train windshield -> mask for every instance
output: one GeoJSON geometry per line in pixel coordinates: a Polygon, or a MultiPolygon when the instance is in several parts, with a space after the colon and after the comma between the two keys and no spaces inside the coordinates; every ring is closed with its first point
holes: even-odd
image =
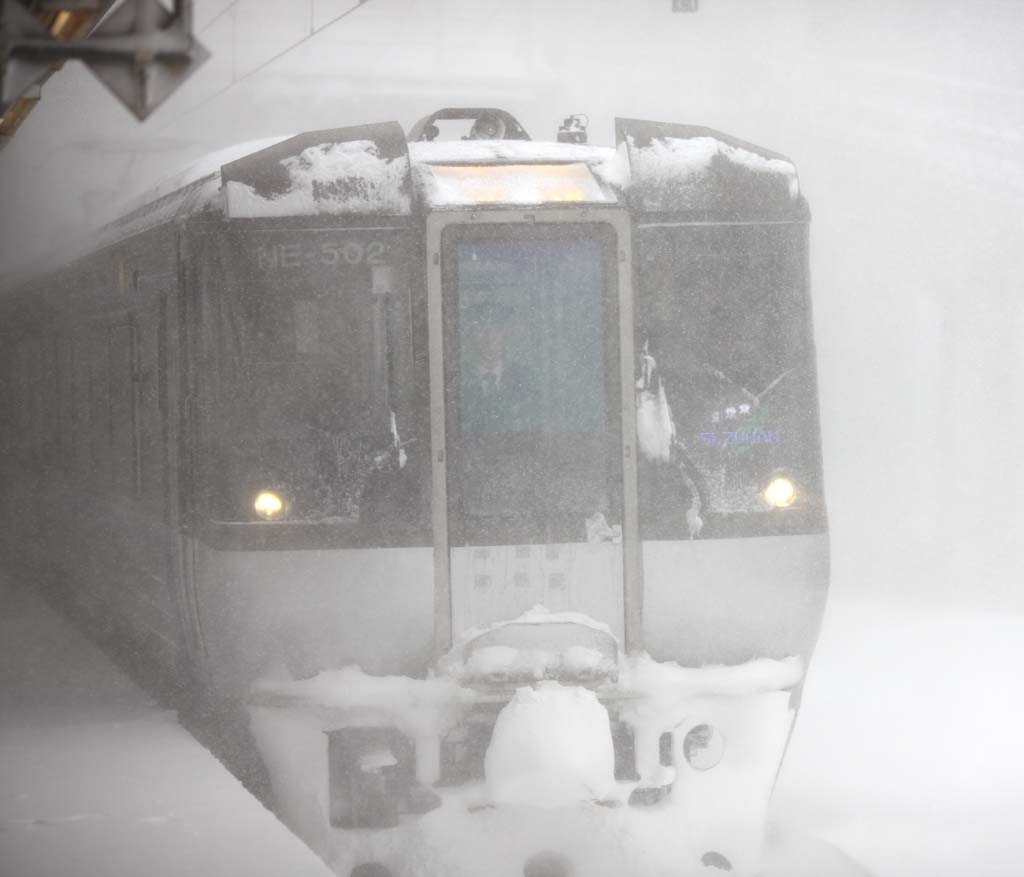
{"type": "Polygon", "coordinates": [[[691,485],[698,493],[702,537],[822,530],[824,524],[814,362],[806,277],[805,224],[662,226],[640,229],[641,280],[637,298],[637,349],[646,352],[647,398],[676,429],[671,460],[646,461],[641,472],[641,528],[645,538],[676,538],[696,535],[675,496],[691,485]],[[778,477],[795,490],[772,507],[764,491],[778,477]]]}
{"type": "Polygon", "coordinates": [[[551,227],[450,228],[445,234],[445,300],[449,507],[452,544],[494,545],[585,541],[599,519],[610,529],[621,525],[621,468],[619,462],[618,367],[612,238],[605,228],[551,227]]]}
{"type": "Polygon", "coordinates": [[[360,503],[381,456],[393,439],[389,374],[398,345],[395,319],[407,304],[406,259],[398,238],[387,230],[285,229],[225,233],[204,241],[206,282],[201,284],[204,361],[201,390],[203,443],[202,478],[208,513],[219,520],[254,520],[252,497],[266,488],[282,495],[288,520],[355,521],[360,517],[360,503]]]}

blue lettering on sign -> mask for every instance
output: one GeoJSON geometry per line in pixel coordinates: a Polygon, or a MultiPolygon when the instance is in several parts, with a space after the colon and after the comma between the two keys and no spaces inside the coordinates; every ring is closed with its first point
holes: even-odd
{"type": "Polygon", "coordinates": [[[741,431],[705,431],[698,434],[699,443],[706,447],[720,447],[780,444],[781,440],[780,430],[743,430],[741,431]]]}

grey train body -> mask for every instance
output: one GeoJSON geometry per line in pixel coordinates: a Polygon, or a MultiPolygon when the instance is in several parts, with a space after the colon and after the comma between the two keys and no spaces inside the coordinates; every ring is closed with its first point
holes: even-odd
{"type": "MultiPolygon", "coordinates": [[[[779,155],[700,127],[617,120],[618,149],[532,142],[508,114],[496,114],[507,139],[435,143],[436,125],[417,126],[409,143],[396,123],[312,132],[266,147],[161,194],[0,295],[5,431],[0,459],[6,556],[35,570],[64,604],[169,683],[223,705],[248,703],[257,681],[282,667],[292,681],[355,665],[370,676],[426,677],[470,658],[475,636],[509,649],[537,640],[537,606],[546,607],[561,654],[606,642],[611,664],[575,684],[596,691],[616,727],[631,728],[636,742],[616,749],[631,801],[659,786],[658,734],[669,734],[679,760],[702,709],[744,736],[748,715],[771,715],[771,751],[755,778],[761,815],[783,751],[823,614],[828,582],[828,548],[807,264],[809,212],[791,164],[779,155]],[[670,674],[753,666],[750,684],[697,684],[683,712],[642,721],[623,687],[645,654],[670,674]]],[[[289,823],[341,869],[352,778],[336,765],[360,739],[355,716],[303,701],[290,713],[290,689],[253,706],[263,729],[311,708],[310,747],[331,746],[317,772],[331,775],[329,806],[287,784],[276,790],[289,823]]],[[[443,778],[448,728],[391,747],[408,784],[429,787],[443,778]]],[[[460,679],[466,721],[494,725],[493,707],[512,698],[507,676],[460,679]]],[[[272,766],[291,757],[259,730],[261,756],[272,766]]],[[[446,110],[437,119],[490,119],[491,110],[446,110]]],[[[731,860],[756,861],[741,843],[731,860]]],[[[374,712],[372,729],[392,721],[374,712]]]]}

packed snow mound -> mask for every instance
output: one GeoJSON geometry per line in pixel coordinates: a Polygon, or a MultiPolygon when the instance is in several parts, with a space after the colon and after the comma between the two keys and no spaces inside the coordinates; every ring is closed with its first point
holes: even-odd
{"type": "Polygon", "coordinates": [[[524,649],[503,645],[493,645],[474,650],[458,668],[457,674],[463,681],[471,681],[475,679],[529,681],[551,678],[600,679],[612,677],[616,669],[615,661],[599,649],[577,644],[558,651],[539,649],[524,649]]]}
{"type": "Polygon", "coordinates": [[[406,215],[411,211],[411,201],[406,182],[409,175],[409,159],[403,156],[389,160],[382,157],[376,144],[368,140],[322,143],[303,149],[299,154],[280,160],[290,179],[290,189],[283,194],[263,195],[250,185],[230,180],[225,187],[228,215],[235,218],[282,216],[334,215],[348,213],[406,215]]]}
{"type": "Polygon", "coordinates": [[[593,172],[607,184],[616,189],[626,189],[630,182],[630,165],[626,144],[622,143],[601,162],[593,167],[593,172]]]}
{"type": "Polygon", "coordinates": [[[439,671],[464,683],[526,683],[546,679],[593,681],[614,679],[618,666],[619,644],[608,627],[581,613],[569,612],[552,613],[542,605],[537,605],[516,618],[471,629],[463,633],[448,654],[439,661],[439,671]]]}
{"type": "Polygon", "coordinates": [[[675,138],[669,137],[652,139],[650,145],[634,152],[634,166],[648,176],[659,175],[665,178],[680,176],[697,176],[707,173],[717,158],[758,173],[780,174],[787,177],[796,177],[796,170],[792,163],[781,159],[770,159],[748,150],[727,144],[712,137],[675,138]]]}
{"type": "Polygon", "coordinates": [[[253,684],[254,700],[265,700],[271,703],[276,699],[292,704],[346,712],[364,719],[383,719],[394,724],[401,730],[413,736],[441,734],[457,722],[457,709],[463,697],[456,681],[445,678],[416,679],[402,676],[371,676],[356,666],[348,666],[341,669],[324,671],[308,679],[297,680],[264,677],[253,684]]]}
{"type": "Polygon", "coordinates": [[[799,684],[804,676],[804,662],[798,657],[793,656],[782,659],[759,658],[737,665],[710,665],[697,668],[684,667],[674,662],[658,662],[645,653],[623,658],[619,670],[619,687],[628,697],[621,717],[636,728],[651,727],[663,729],[677,726],[686,719],[695,698],[710,697],[718,699],[727,698],[739,700],[786,691],[799,684]]]}
{"type": "Polygon", "coordinates": [[[544,682],[533,688],[520,688],[498,716],[485,760],[485,778],[489,797],[495,803],[528,805],[545,808],[565,806],[582,800],[607,798],[615,788],[613,747],[608,714],[592,691],[578,687],[566,687],[554,682],[544,682]]]}
{"type": "Polygon", "coordinates": [[[567,611],[553,612],[541,604],[536,604],[516,618],[498,621],[484,626],[469,628],[460,634],[455,648],[461,648],[485,633],[511,625],[546,624],[577,624],[606,634],[614,639],[614,635],[608,625],[580,612],[567,611]]]}

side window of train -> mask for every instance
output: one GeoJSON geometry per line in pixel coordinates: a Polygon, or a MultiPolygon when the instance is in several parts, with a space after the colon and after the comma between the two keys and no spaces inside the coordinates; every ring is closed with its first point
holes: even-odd
{"type": "Polygon", "coordinates": [[[70,425],[69,434],[73,440],[70,457],[70,470],[76,480],[85,481],[89,475],[91,462],[90,423],[91,406],[90,397],[92,391],[91,336],[88,328],[79,326],[71,334],[70,379],[68,388],[70,404],[70,425]]]}
{"type": "MultiPolygon", "coordinates": [[[[9,429],[0,431],[0,450],[8,450],[15,434],[15,414],[13,402],[13,364],[10,360],[10,352],[12,348],[13,338],[12,333],[0,331],[0,419],[10,425],[9,429]]],[[[4,462],[9,462],[9,454],[5,454],[4,462]]]]}
{"type": "Polygon", "coordinates": [[[33,414],[34,402],[31,384],[34,367],[33,358],[34,350],[30,340],[25,338],[19,338],[14,341],[12,349],[13,375],[11,382],[11,395],[15,431],[19,452],[31,437],[33,426],[33,414]]]}
{"type": "Polygon", "coordinates": [[[161,318],[159,306],[138,312],[136,324],[136,390],[138,451],[137,490],[138,495],[154,515],[159,515],[163,509],[166,450],[164,443],[163,416],[161,408],[161,382],[165,379],[161,371],[161,318]]]}
{"type": "Polygon", "coordinates": [[[20,467],[38,469],[42,463],[50,433],[48,420],[49,404],[46,394],[48,376],[52,370],[47,365],[45,339],[36,334],[16,335],[12,333],[2,340],[6,359],[3,383],[0,387],[4,408],[8,413],[11,427],[6,445],[13,451],[20,467]]]}
{"type": "Polygon", "coordinates": [[[76,444],[74,398],[75,374],[75,336],[62,329],[56,337],[57,349],[57,391],[58,409],[57,413],[59,436],[57,451],[60,467],[66,477],[73,476],[75,469],[74,464],[76,444]]]}
{"type": "Polygon", "coordinates": [[[74,468],[81,477],[100,490],[130,496],[135,492],[137,464],[137,446],[135,388],[135,329],[133,323],[122,320],[111,323],[89,323],[79,326],[74,337],[73,381],[71,386],[74,436],[74,468]]]}
{"type": "Polygon", "coordinates": [[[112,488],[119,494],[129,496],[134,494],[136,489],[137,453],[135,382],[135,328],[132,322],[109,327],[107,335],[108,345],[108,385],[110,389],[110,478],[112,488]]]}
{"type": "Polygon", "coordinates": [[[58,453],[59,400],[57,384],[59,347],[52,333],[34,332],[17,338],[10,335],[7,347],[9,358],[5,370],[7,377],[0,391],[6,398],[4,407],[9,413],[11,441],[17,446],[20,464],[38,474],[48,476],[56,471],[58,453]]]}

